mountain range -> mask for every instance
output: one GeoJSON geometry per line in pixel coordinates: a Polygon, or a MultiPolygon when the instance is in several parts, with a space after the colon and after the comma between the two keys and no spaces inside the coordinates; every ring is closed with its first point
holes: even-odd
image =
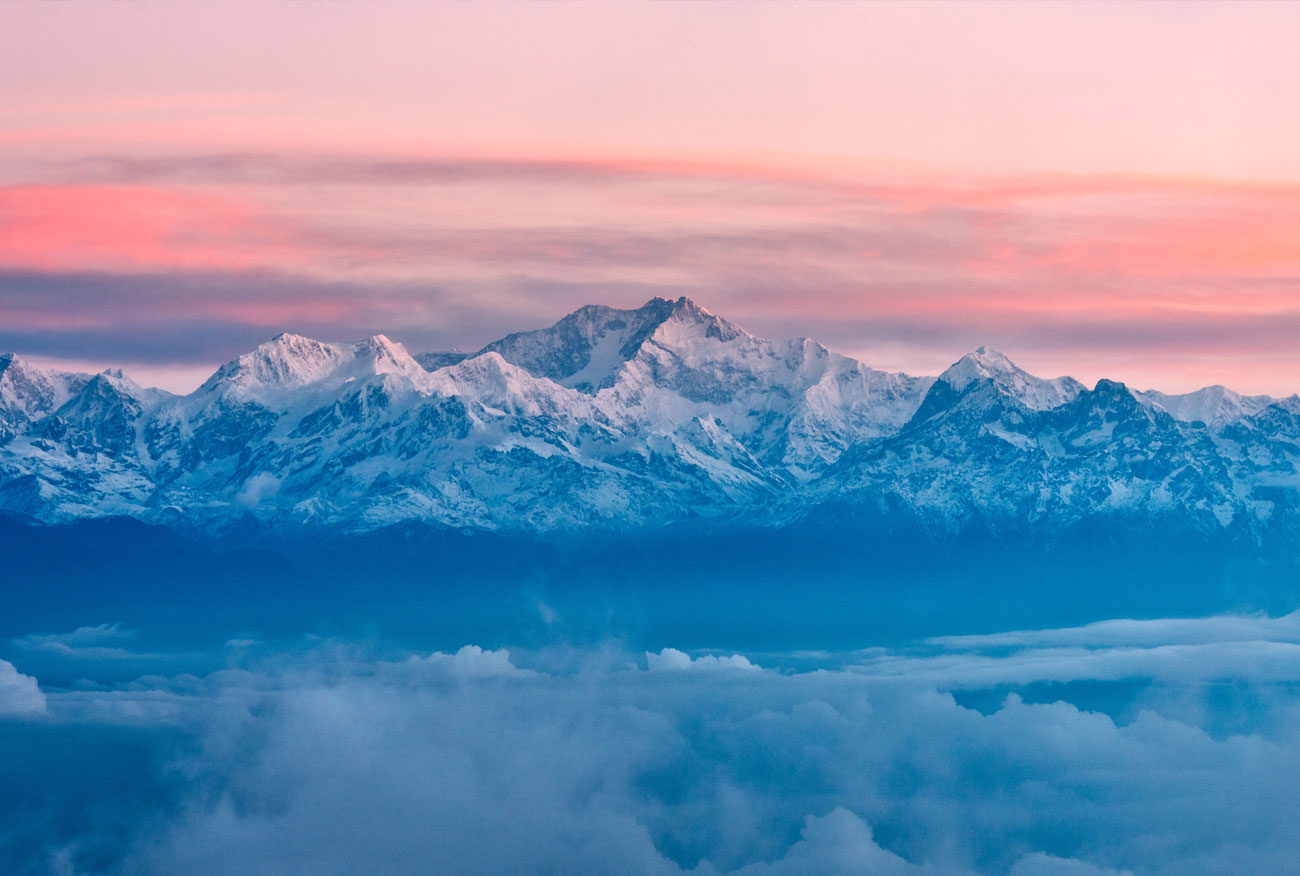
{"type": "Polygon", "coordinates": [[[1300,397],[1243,396],[1219,386],[1181,395],[1135,390],[1108,379],[1090,388],[1071,378],[1039,379],[988,347],[964,356],[936,378],[879,371],[810,340],[764,340],[684,299],[655,299],[635,310],[585,306],[548,328],[509,335],[472,354],[437,352],[414,355],[384,336],[337,344],[284,333],[221,367],[193,393],[182,396],[140,386],[117,369],[88,375],[38,368],[13,353],[0,356],[0,510],[49,523],[118,515],[195,532],[331,530],[357,532],[414,522],[464,529],[545,533],[673,527],[819,527],[848,530],[918,528],[938,538],[976,531],[1002,538],[1052,538],[1083,525],[1150,527],[1300,545],[1300,397]]]}

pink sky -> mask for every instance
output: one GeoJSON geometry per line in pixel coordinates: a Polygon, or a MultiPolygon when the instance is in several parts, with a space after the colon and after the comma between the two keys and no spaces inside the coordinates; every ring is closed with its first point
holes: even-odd
{"type": "Polygon", "coordinates": [[[0,345],[51,363],[118,364],[172,388],[190,388],[204,370],[283,329],[340,339],[382,330],[416,348],[474,347],[507,331],[546,324],[584,302],[633,307],[652,295],[684,295],[760,334],[810,335],[879,367],[935,373],[966,351],[987,342],[1034,371],[1181,390],[1214,383],[1283,395],[1300,389],[1300,71],[1293,57],[1300,5],[1156,4],[487,5],[198,3],[178,5],[9,4],[0,30],[0,345]]]}

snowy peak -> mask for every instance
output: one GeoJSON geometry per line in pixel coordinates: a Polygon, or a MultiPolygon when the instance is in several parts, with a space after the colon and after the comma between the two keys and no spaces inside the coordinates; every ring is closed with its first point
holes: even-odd
{"type": "Polygon", "coordinates": [[[549,379],[536,377],[524,369],[508,361],[494,350],[469,358],[429,375],[429,387],[440,395],[471,400],[496,411],[533,416],[545,414],[562,415],[567,412],[587,418],[591,417],[590,400],[572,390],[558,386],[549,379]]]}
{"type": "Polygon", "coordinates": [[[1109,430],[1122,421],[1130,432],[1170,428],[1174,425],[1173,420],[1165,411],[1144,402],[1122,382],[1102,378],[1098,380],[1093,390],[1083,390],[1068,406],[1064,406],[1054,413],[1059,414],[1058,421],[1071,429],[1091,428],[1100,429],[1104,423],[1109,430]]]}
{"type": "Polygon", "coordinates": [[[0,354],[0,422],[34,418],[51,412],[66,401],[90,379],[90,375],[37,368],[14,353],[0,354]]]}
{"type": "Polygon", "coordinates": [[[132,381],[106,373],[100,373],[91,378],[79,392],[57,410],[56,417],[62,421],[89,424],[114,418],[136,419],[141,415],[146,392],[132,381]]]}
{"type": "Polygon", "coordinates": [[[515,390],[527,383],[537,380],[531,374],[510,362],[498,353],[491,351],[464,360],[448,368],[439,375],[446,382],[434,384],[449,394],[474,395],[477,388],[491,387],[503,392],[515,390]]]}
{"type": "Polygon", "coordinates": [[[131,378],[121,368],[109,368],[92,377],[90,382],[98,382],[108,385],[121,394],[135,398],[140,399],[156,396],[171,396],[171,394],[162,390],[143,387],[131,378]]]}
{"type": "Polygon", "coordinates": [[[1059,377],[1051,380],[1036,377],[1023,370],[1003,354],[989,347],[982,346],[977,350],[963,357],[940,375],[939,380],[958,394],[964,394],[974,386],[991,384],[1000,394],[1011,397],[1031,410],[1050,410],[1072,401],[1085,387],[1072,377],[1059,377]]]}
{"type": "Polygon", "coordinates": [[[221,367],[204,385],[203,389],[216,388],[223,385],[244,389],[275,388],[289,388],[307,385],[333,372],[344,359],[344,352],[338,347],[298,335],[283,333],[221,367]]]}
{"type": "Polygon", "coordinates": [[[392,341],[386,336],[382,334],[377,334],[353,344],[353,351],[356,358],[367,358],[379,363],[394,365],[400,367],[404,366],[406,360],[412,358],[403,345],[392,341]]]}
{"type": "Polygon", "coordinates": [[[682,297],[670,303],[663,299],[656,299],[645,306],[666,304],[668,313],[655,333],[655,339],[670,342],[684,333],[689,337],[703,337],[724,343],[741,338],[752,338],[749,334],[742,329],[701,307],[687,297],[682,297]]]}
{"type": "Polygon", "coordinates": [[[1040,380],[987,346],[965,356],[936,379],[877,371],[812,341],[760,339],[685,299],[656,298],[635,309],[584,306],[546,329],[509,335],[472,356],[441,354],[419,361],[383,334],[341,344],[282,334],[224,366],[186,398],[139,387],[119,372],[75,376],[33,367],[14,356],[0,356],[0,507],[53,521],[111,512],[219,530],[250,513],[268,527],[312,525],[372,528],[419,519],[457,527],[549,530],[594,526],[654,526],[708,520],[778,524],[825,512],[827,520],[910,519],[953,533],[964,525],[1069,527],[1094,514],[1175,515],[1175,525],[1300,533],[1300,400],[1244,397],[1218,386],[1184,396],[1138,393],[1107,379],[1088,390],[1072,379],[1040,380]],[[1240,421],[1209,434],[1196,421],[1234,418],[1240,421]]]}
{"type": "Polygon", "coordinates": [[[15,354],[7,353],[0,357],[0,413],[7,412],[12,416],[27,415],[42,409],[48,410],[54,403],[54,391],[48,378],[37,369],[33,368],[15,354]]]}
{"type": "MultiPolygon", "coordinates": [[[[511,334],[484,347],[478,354],[493,352],[538,377],[543,377],[591,396],[615,384],[623,367],[650,343],[666,349],[675,349],[705,340],[715,343],[724,343],[750,335],[737,327],[704,309],[686,297],[673,300],[655,297],[637,309],[620,309],[594,305],[584,306],[548,328],[511,334]]],[[[426,366],[442,367],[455,361],[442,354],[426,354],[426,366]]]]}
{"type": "Polygon", "coordinates": [[[1176,419],[1185,422],[1202,422],[1214,430],[1257,414],[1279,401],[1267,395],[1244,396],[1221,385],[1214,385],[1184,394],[1168,394],[1153,390],[1135,393],[1140,400],[1164,410],[1176,419]]]}
{"type": "Polygon", "coordinates": [[[677,302],[656,298],[639,308],[627,310],[594,305],[584,306],[548,328],[512,334],[483,348],[479,354],[492,352],[533,374],[589,394],[611,385],[623,364],[636,355],[642,344],[667,320],[690,304],[684,297],[677,302]]]}
{"type": "Polygon", "coordinates": [[[360,373],[351,376],[362,376],[372,374],[399,374],[413,380],[421,380],[426,372],[423,366],[411,356],[403,345],[392,341],[381,333],[350,345],[352,360],[349,364],[360,373]]]}
{"type": "Polygon", "coordinates": [[[90,377],[51,415],[43,418],[34,427],[33,434],[43,439],[55,441],[73,455],[81,452],[104,453],[118,459],[139,458],[139,426],[149,414],[163,405],[175,401],[177,397],[162,390],[142,388],[118,369],[110,369],[90,377]]]}
{"type": "Polygon", "coordinates": [[[382,334],[351,343],[331,344],[298,335],[283,333],[220,368],[199,390],[199,394],[233,391],[238,395],[264,400],[284,392],[312,387],[323,391],[332,389],[351,379],[363,380],[376,375],[396,374],[415,382],[424,380],[428,373],[400,344],[392,341],[382,334]]]}
{"type": "Polygon", "coordinates": [[[942,373],[939,379],[944,381],[957,391],[961,391],[977,380],[994,380],[1010,376],[1014,378],[1027,374],[1003,354],[986,346],[982,346],[975,351],[964,356],[942,373]]]}

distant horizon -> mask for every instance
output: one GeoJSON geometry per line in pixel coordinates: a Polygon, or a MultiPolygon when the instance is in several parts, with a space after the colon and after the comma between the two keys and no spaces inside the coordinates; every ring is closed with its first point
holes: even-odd
{"type": "MultiPolygon", "coordinates": [[[[354,343],[374,336],[383,336],[402,345],[413,357],[428,353],[459,353],[473,355],[489,344],[512,332],[546,329],[585,306],[603,306],[618,310],[636,310],[656,299],[676,300],[662,295],[653,297],[637,307],[617,307],[596,302],[590,302],[557,317],[550,323],[515,329],[490,336],[482,342],[431,349],[415,348],[393,333],[382,331],[350,336],[324,337],[290,329],[283,329],[210,365],[195,365],[187,369],[163,368],[139,363],[70,359],[32,354],[16,349],[0,349],[0,355],[12,353],[37,367],[91,374],[119,370],[141,386],[159,389],[179,395],[186,395],[196,390],[223,365],[284,334],[293,334],[330,344],[354,343]],[[155,379],[141,379],[139,375],[153,375],[155,379]]],[[[1280,399],[1300,394],[1300,386],[1287,391],[1250,391],[1223,381],[1182,388],[1159,385],[1140,385],[1115,374],[1099,374],[1080,378],[1078,374],[1064,371],[1053,373],[1025,366],[1018,356],[994,344],[981,344],[957,355],[945,364],[929,370],[916,370],[885,367],[873,361],[837,349],[814,336],[797,334],[774,337],[758,334],[761,339],[776,341],[805,339],[820,343],[832,352],[852,358],[876,370],[922,377],[937,377],[965,357],[986,349],[1004,355],[1017,366],[1037,377],[1049,378],[1068,377],[1076,379],[1091,388],[1100,380],[1115,380],[1136,391],[1155,391],[1170,395],[1182,395],[1219,387],[1247,396],[1269,396],[1280,399]]],[[[678,297],[688,299],[705,310],[747,331],[747,326],[687,296],[678,297]]]]}

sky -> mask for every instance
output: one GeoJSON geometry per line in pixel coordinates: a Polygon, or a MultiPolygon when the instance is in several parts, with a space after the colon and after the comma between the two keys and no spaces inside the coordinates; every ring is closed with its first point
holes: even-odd
{"type": "Polygon", "coordinates": [[[0,32],[0,346],[42,363],[89,369],[122,366],[138,380],[185,392],[223,362],[284,330],[337,341],[383,332],[413,350],[473,349],[508,332],[546,325],[585,303],[633,307],[654,296],[684,296],[764,337],[810,336],[877,367],[934,374],[979,345],[995,346],[1032,372],[1182,391],[1214,383],[1282,396],[1300,390],[1300,69],[1293,59],[1300,7],[1293,4],[475,4],[189,4],[5,4],[0,32]]]}

